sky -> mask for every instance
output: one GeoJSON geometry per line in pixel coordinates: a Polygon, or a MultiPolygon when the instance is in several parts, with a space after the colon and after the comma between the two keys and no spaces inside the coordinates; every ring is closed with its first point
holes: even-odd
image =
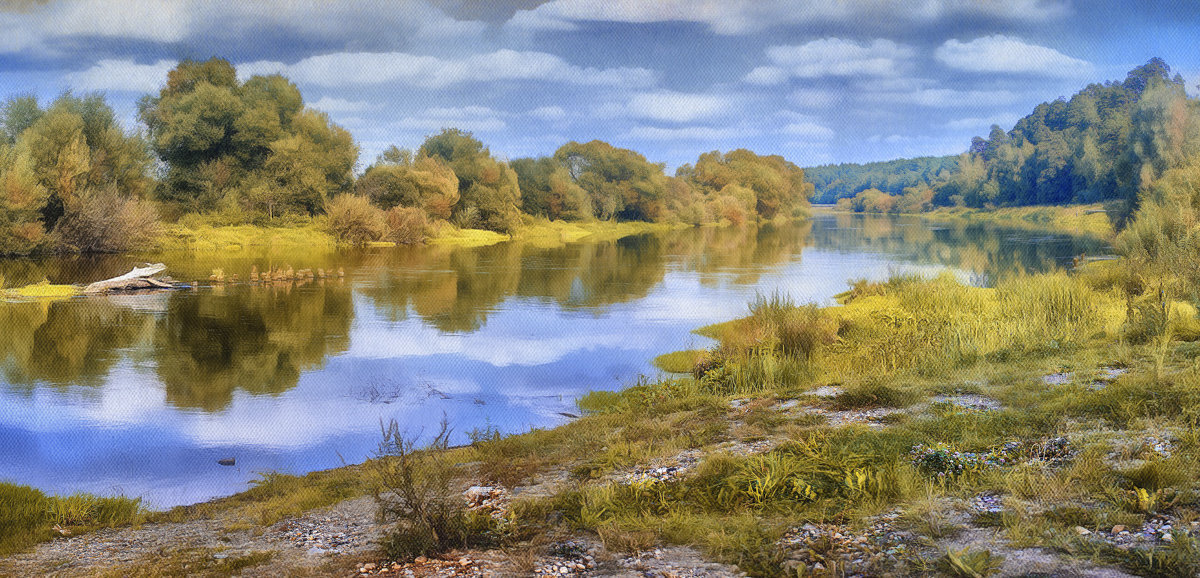
{"type": "Polygon", "coordinates": [[[1158,55],[1183,76],[1192,94],[1200,77],[1200,54],[1193,49],[1200,32],[1200,3],[1099,0],[487,0],[246,0],[0,0],[0,98],[32,93],[47,102],[63,91],[103,92],[129,130],[137,130],[136,101],[162,88],[168,71],[182,59],[226,58],[242,75],[281,73],[298,85],[308,106],[325,112],[354,135],[361,147],[360,169],[390,144],[415,149],[428,136],[450,126],[470,131],[501,158],[550,155],[565,142],[598,139],[638,151],[671,171],[706,151],[748,148],[760,154],[778,154],[801,166],[959,153],[994,123],[1006,129],[1038,103],[1071,95],[1089,83],[1123,79],[1129,70],[1158,55]]]}

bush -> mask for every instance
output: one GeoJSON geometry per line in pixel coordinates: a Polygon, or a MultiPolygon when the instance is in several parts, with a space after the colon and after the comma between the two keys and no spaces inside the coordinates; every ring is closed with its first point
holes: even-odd
{"type": "Polygon", "coordinates": [[[427,222],[425,213],[420,209],[413,207],[403,207],[397,206],[389,210],[386,214],[386,222],[388,229],[388,237],[394,242],[407,245],[419,243],[424,239],[427,222]]]}
{"type": "Polygon", "coordinates": [[[328,220],[326,225],[328,232],[340,241],[360,245],[381,239],[388,229],[383,211],[372,205],[366,198],[351,194],[343,194],[328,203],[326,209],[328,220]]]}
{"type": "Polygon", "coordinates": [[[483,527],[488,521],[468,513],[463,500],[455,488],[457,471],[444,454],[449,445],[450,429],[444,419],[440,430],[423,450],[417,450],[415,438],[406,438],[394,419],[383,430],[383,437],[374,462],[379,483],[375,496],[383,522],[396,522],[395,526],[382,541],[385,555],[394,560],[409,560],[479,543],[489,528],[483,527]]]}
{"type": "Polygon", "coordinates": [[[121,252],[137,248],[157,233],[159,221],[155,207],[148,202],[140,199],[122,196],[113,189],[83,191],[71,205],[56,226],[55,232],[60,246],[67,250],[86,252],[121,252]]]}

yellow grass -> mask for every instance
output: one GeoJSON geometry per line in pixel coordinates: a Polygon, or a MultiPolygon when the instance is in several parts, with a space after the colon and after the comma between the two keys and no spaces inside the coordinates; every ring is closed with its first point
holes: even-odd
{"type": "Polygon", "coordinates": [[[80,287],[72,285],[51,284],[45,280],[39,283],[26,286],[5,291],[9,296],[30,299],[61,299],[75,296],[80,293],[80,287]]]}
{"type": "Polygon", "coordinates": [[[993,222],[1004,225],[1043,229],[1107,239],[1112,237],[1115,233],[1112,223],[1105,213],[1102,203],[1085,205],[1009,207],[989,210],[981,209],[949,208],[940,208],[921,216],[936,220],[963,220],[979,222],[993,222]]]}

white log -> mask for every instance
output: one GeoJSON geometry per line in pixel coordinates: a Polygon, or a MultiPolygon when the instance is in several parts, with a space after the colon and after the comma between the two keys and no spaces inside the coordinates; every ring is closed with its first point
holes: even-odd
{"type": "Polygon", "coordinates": [[[120,276],[90,284],[84,288],[83,293],[88,294],[117,290],[156,287],[170,287],[170,285],[156,279],[151,279],[151,276],[156,275],[164,271],[167,267],[162,263],[152,264],[147,263],[142,267],[135,267],[130,272],[120,276]]]}

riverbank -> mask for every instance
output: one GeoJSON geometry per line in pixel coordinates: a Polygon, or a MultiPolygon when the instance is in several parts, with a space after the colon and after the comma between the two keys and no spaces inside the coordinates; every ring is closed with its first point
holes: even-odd
{"type": "MultiPolygon", "coordinates": [[[[933,210],[912,215],[936,221],[976,223],[991,223],[1011,227],[1074,235],[1089,236],[1099,239],[1110,240],[1115,236],[1115,229],[1102,203],[1083,205],[1061,205],[1009,207],[992,209],[978,209],[955,207],[938,207],[933,210]]],[[[815,212],[823,212],[828,214],[845,213],[830,205],[813,208],[815,212]]]]}
{"type": "MultiPolygon", "coordinates": [[[[196,222],[166,225],[149,245],[156,252],[186,251],[197,252],[237,251],[252,248],[331,250],[339,246],[338,240],[326,231],[320,219],[310,219],[284,225],[213,225],[196,222]]],[[[447,223],[430,227],[426,244],[475,248],[513,240],[532,242],[541,246],[556,245],[590,239],[609,240],[635,235],[689,227],[681,224],[664,223],[599,221],[579,222],[552,221],[530,217],[511,235],[484,230],[460,229],[447,223]]],[[[381,242],[374,245],[390,246],[394,243],[381,242]]]]}
{"type": "MultiPolygon", "coordinates": [[[[1200,567],[1196,520],[1200,520],[1200,448],[1195,427],[1200,375],[1193,363],[1196,313],[1183,303],[1157,302],[1151,292],[1127,297],[1120,269],[1098,262],[1076,272],[1023,277],[989,288],[966,287],[948,277],[857,284],[835,307],[816,308],[773,297],[754,303],[750,317],[700,329],[722,345],[693,359],[691,377],[642,382],[622,391],[590,393],[578,402],[581,417],[561,427],[505,437],[477,430],[469,446],[410,456],[416,479],[426,481],[431,503],[447,504],[463,516],[456,544],[440,555],[385,536],[394,526],[374,522],[373,488],[396,477],[399,456],[300,477],[269,474],[246,493],[150,516],[142,527],[62,539],[0,562],[0,573],[144,573],[187,565],[198,572],[268,574],[307,567],[311,574],[377,573],[426,575],[527,573],[552,566],[558,574],[617,575],[643,553],[689,545],[678,558],[729,564],[753,575],[780,576],[794,571],[918,575],[935,570],[960,575],[1082,572],[1092,576],[1191,575],[1200,567]],[[144,542],[124,558],[80,563],[83,549],[144,542]],[[391,561],[420,552],[422,562],[391,561]],[[1158,320],[1152,311],[1179,312],[1158,320]]],[[[431,520],[401,515],[401,527],[421,528],[431,520]]]]}

